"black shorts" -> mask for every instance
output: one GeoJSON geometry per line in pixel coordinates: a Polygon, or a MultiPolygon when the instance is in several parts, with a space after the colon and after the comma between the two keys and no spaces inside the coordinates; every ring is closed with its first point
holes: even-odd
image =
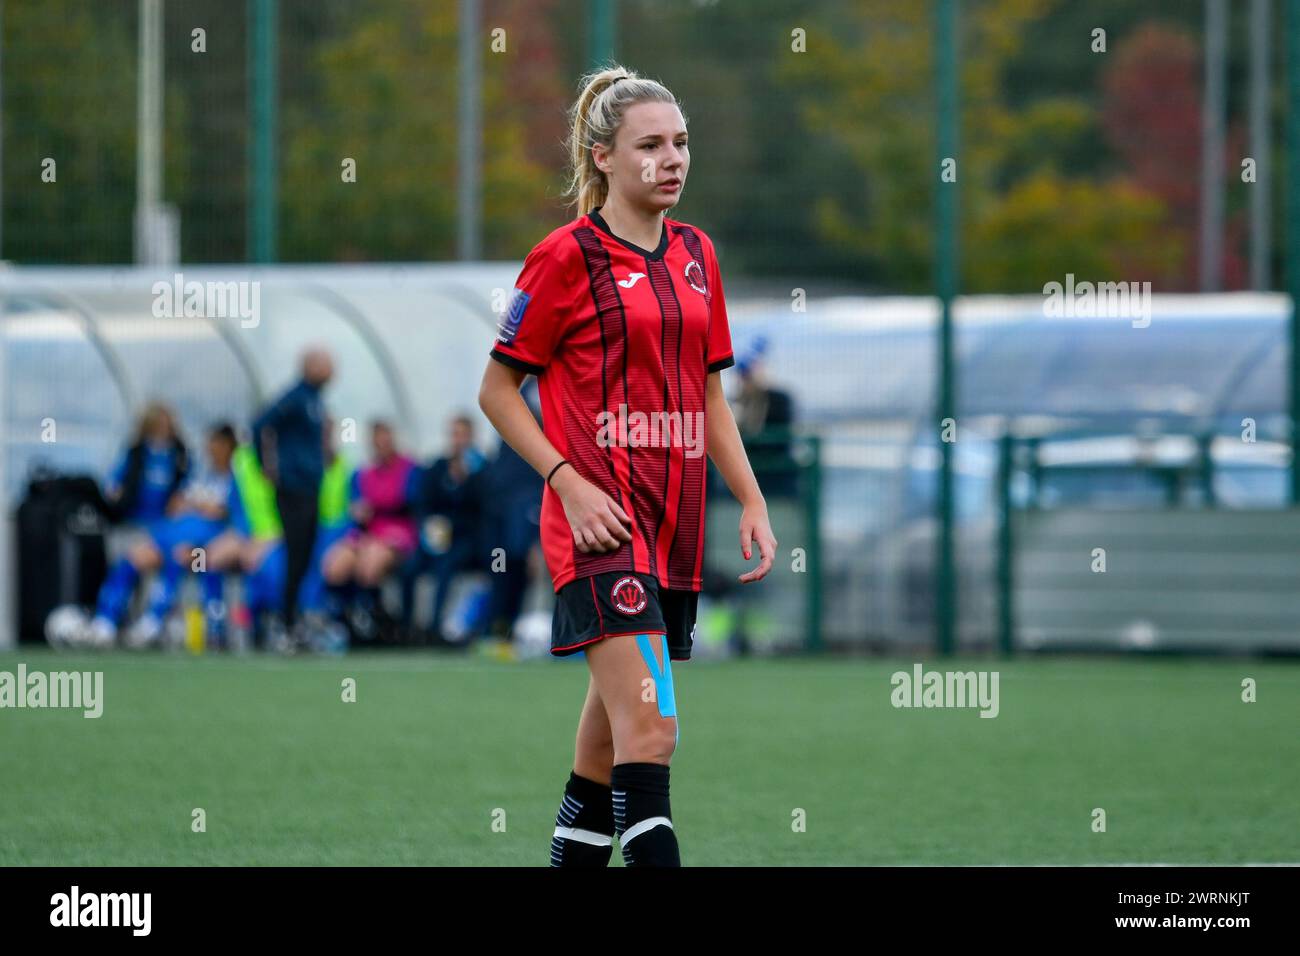
{"type": "Polygon", "coordinates": [[[646,634],[666,635],[670,661],[690,660],[699,594],[692,591],[662,588],[655,576],[619,571],[574,580],[560,589],[556,596],[551,639],[551,654],[559,658],[582,651],[585,646],[607,637],[646,634]]]}

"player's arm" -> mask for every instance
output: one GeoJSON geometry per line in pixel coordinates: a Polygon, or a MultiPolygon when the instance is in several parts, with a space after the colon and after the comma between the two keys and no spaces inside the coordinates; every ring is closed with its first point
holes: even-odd
{"type": "Polygon", "coordinates": [[[719,371],[707,375],[706,404],[708,454],[732,493],[742,506],[739,530],[741,551],[746,561],[752,557],[751,543],[757,543],[760,555],[760,565],[738,577],[744,583],[759,581],[768,574],[775,558],[777,543],[772,531],[766,504],[745,451],[734,416],[726,399],[719,371]]]}
{"type": "MultiPolygon", "coordinates": [[[[563,458],[541,430],[519,391],[526,374],[522,370],[508,366],[495,359],[489,359],[480,388],[479,405],[503,439],[545,479],[563,458]]],[[[581,477],[573,466],[565,464],[551,478],[551,487],[558,494],[571,527],[575,544],[584,553],[613,551],[631,539],[628,516],[612,498],[581,477]]]]}

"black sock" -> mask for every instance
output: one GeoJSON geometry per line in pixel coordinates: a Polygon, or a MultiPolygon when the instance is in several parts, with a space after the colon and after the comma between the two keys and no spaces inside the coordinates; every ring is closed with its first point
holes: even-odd
{"type": "Polygon", "coordinates": [[[611,788],[571,772],[556,822],[556,827],[551,846],[551,866],[584,867],[606,867],[611,857],[614,828],[611,788]]]}
{"type": "Polygon", "coordinates": [[[671,821],[669,794],[669,766],[650,763],[627,763],[613,766],[611,779],[616,831],[619,835],[624,861],[627,866],[680,867],[679,849],[671,821]]]}

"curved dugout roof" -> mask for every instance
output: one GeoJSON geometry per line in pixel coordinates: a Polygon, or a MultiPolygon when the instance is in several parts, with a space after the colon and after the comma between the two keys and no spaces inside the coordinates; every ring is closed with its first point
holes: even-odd
{"type": "Polygon", "coordinates": [[[256,280],[257,296],[249,285],[240,309],[231,301],[222,317],[155,314],[155,304],[169,298],[175,273],[133,268],[31,268],[0,271],[0,423],[7,448],[3,489],[13,502],[36,466],[104,474],[116,459],[143,402],[160,398],[176,408],[189,441],[196,444],[207,426],[222,420],[245,426],[263,403],[297,379],[297,357],[308,344],[322,344],[334,354],[338,374],[326,397],[332,416],[358,422],[356,458],[366,456],[366,424],[379,417],[394,422],[411,450],[426,456],[442,446],[445,414],[473,406],[483,362],[492,336],[491,290],[512,283],[516,267],[393,267],[177,268],[186,284],[256,280]],[[54,441],[43,440],[41,422],[55,422],[54,441]]]}
{"type": "MultiPolygon", "coordinates": [[[[412,452],[427,457],[443,446],[446,416],[462,409],[477,417],[476,394],[499,308],[518,274],[517,263],[370,266],[183,267],[163,271],[135,268],[22,268],[0,272],[3,324],[3,409],[9,456],[5,487],[14,495],[34,461],[103,473],[127,437],[135,410],[148,398],[165,398],[177,407],[191,442],[216,419],[247,423],[261,403],[296,379],[296,357],[307,343],[323,343],[335,353],[339,374],[326,396],[333,416],[358,422],[358,458],[365,456],[364,424],[377,416],[392,419],[412,452]],[[258,280],[257,317],[155,317],[154,282],[171,283],[176,272],[197,283],[258,280]],[[58,422],[58,442],[42,442],[38,424],[48,417],[58,422]]],[[[1127,319],[1046,319],[1039,297],[965,299],[957,302],[958,407],[962,416],[1035,416],[1064,428],[1073,420],[1129,431],[1139,419],[1160,419],[1175,431],[1215,422],[1227,430],[1246,415],[1258,419],[1262,436],[1285,425],[1287,298],[1279,294],[1155,298],[1151,326],[1137,329],[1127,319]]],[[[772,377],[794,392],[801,422],[828,424],[883,417],[919,424],[928,415],[935,390],[934,352],[937,306],[926,298],[811,298],[806,313],[792,313],[787,302],[754,301],[733,290],[729,304],[738,357],[760,333],[767,338],[772,377]]]]}

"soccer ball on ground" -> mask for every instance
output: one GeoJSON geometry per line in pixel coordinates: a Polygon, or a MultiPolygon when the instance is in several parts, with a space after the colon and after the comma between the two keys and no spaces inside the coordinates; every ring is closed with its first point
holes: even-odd
{"type": "Polygon", "coordinates": [[[44,633],[47,641],[53,648],[69,648],[78,646],[82,643],[89,624],[89,617],[83,609],[74,605],[63,605],[50,612],[44,624],[44,633]]]}

